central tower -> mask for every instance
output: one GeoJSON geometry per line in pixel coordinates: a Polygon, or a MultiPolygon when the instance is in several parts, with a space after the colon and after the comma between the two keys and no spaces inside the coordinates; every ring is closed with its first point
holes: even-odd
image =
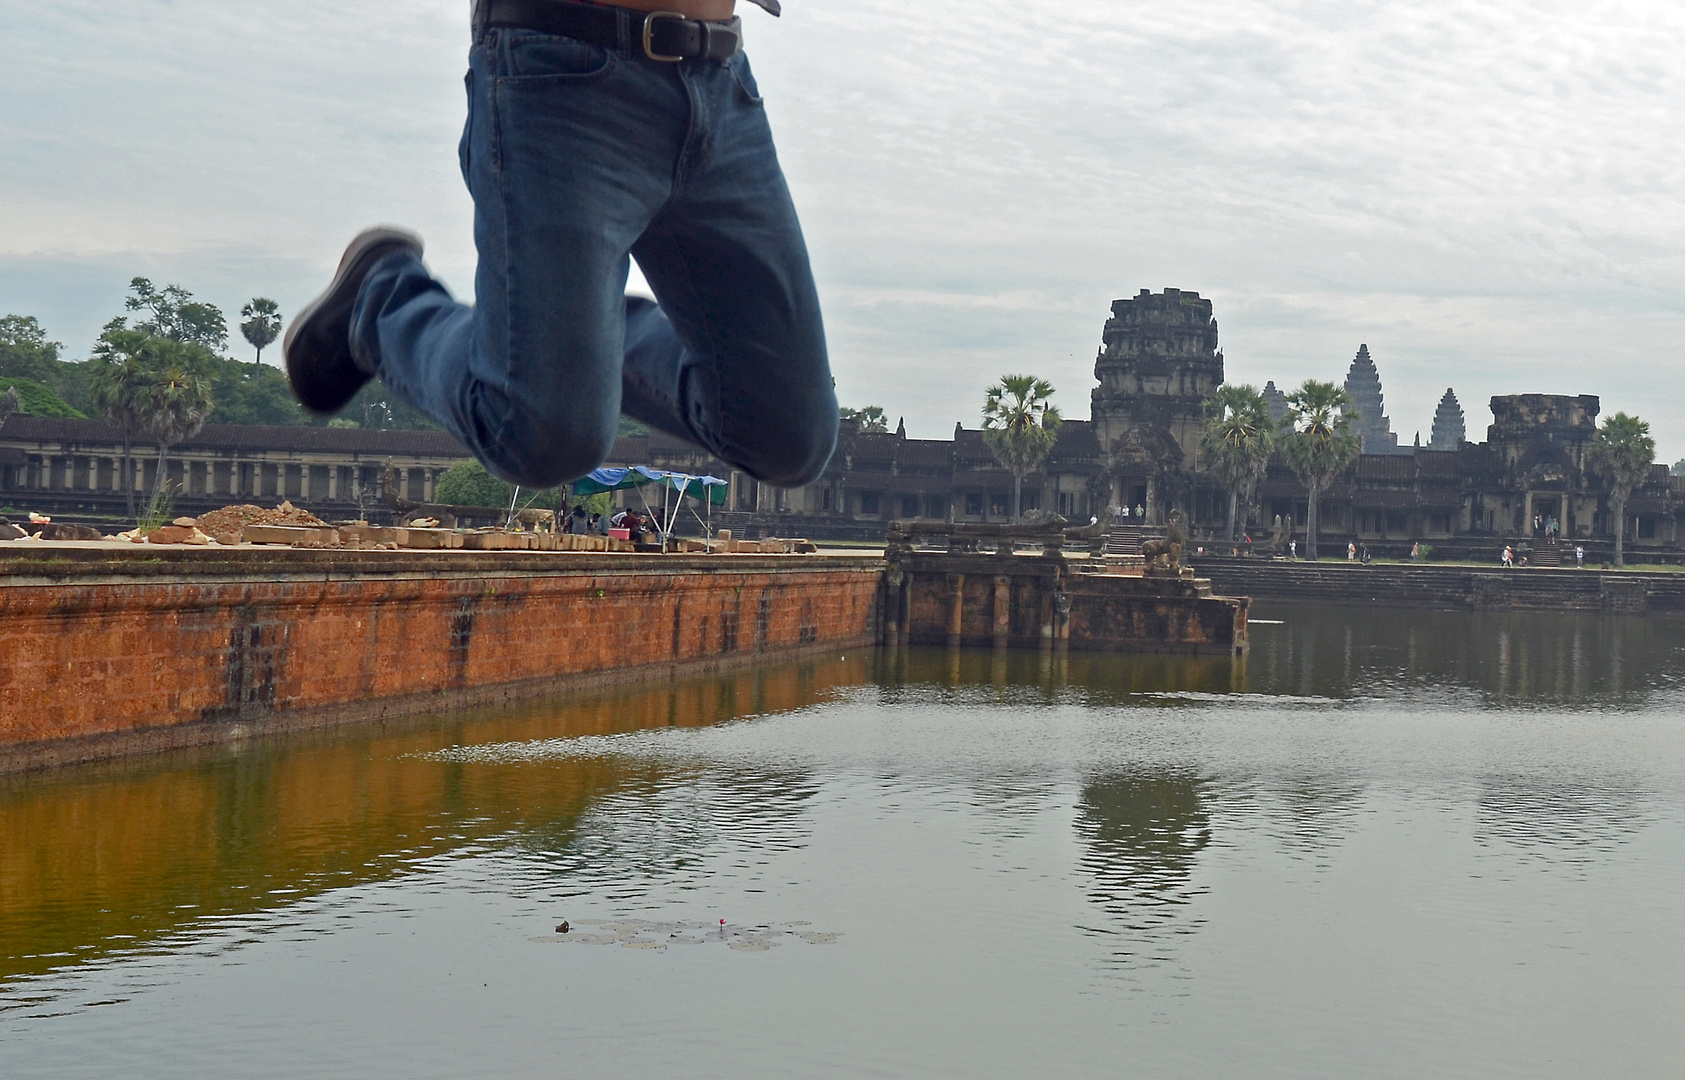
{"type": "Polygon", "coordinates": [[[1162,521],[1167,499],[1174,504],[1190,497],[1204,405],[1223,381],[1223,355],[1218,349],[1218,330],[1210,302],[1195,292],[1169,288],[1157,295],[1144,288],[1137,296],[1113,302],[1094,370],[1098,385],[1092,392],[1091,414],[1095,433],[1106,456],[1111,503],[1122,506],[1144,506],[1150,522],[1162,521]]]}

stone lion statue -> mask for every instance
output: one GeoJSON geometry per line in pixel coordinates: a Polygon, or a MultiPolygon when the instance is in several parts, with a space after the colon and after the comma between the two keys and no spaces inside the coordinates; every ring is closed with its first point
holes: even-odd
{"type": "Polygon", "coordinates": [[[1182,567],[1182,557],[1187,537],[1183,528],[1183,516],[1179,510],[1171,510],[1167,518],[1167,536],[1163,539],[1148,539],[1142,543],[1141,552],[1146,561],[1146,569],[1174,574],[1179,573],[1182,567]]]}

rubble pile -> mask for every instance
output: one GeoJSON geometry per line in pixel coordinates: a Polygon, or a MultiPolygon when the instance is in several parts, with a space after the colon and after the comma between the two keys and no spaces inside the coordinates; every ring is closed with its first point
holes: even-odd
{"type": "Polygon", "coordinates": [[[327,524],[307,511],[295,507],[289,502],[284,502],[274,509],[266,509],[250,504],[228,506],[198,517],[195,523],[200,530],[223,545],[240,543],[242,531],[246,525],[320,527],[327,524]]]}

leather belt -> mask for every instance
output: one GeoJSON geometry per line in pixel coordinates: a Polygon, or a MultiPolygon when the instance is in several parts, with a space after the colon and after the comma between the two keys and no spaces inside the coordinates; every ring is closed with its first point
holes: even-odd
{"type": "Polygon", "coordinates": [[[655,61],[678,62],[687,59],[727,60],[743,49],[739,18],[718,22],[693,20],[671,12],[647,12],[614,6],[570,2],[566,0],[480,0],[476,15],[477,27],[498,27],[554,34],[613,49],[637,49],[655,61]]]}

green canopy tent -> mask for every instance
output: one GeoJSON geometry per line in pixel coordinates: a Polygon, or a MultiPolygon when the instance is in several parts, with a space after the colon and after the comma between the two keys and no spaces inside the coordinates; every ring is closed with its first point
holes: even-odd
{"type": "MultiPolygon", "coordinates": [[[[599,468],[571,485],[575,496],[587,496],[603,492],[631,489],[637,489],[646,509],[656,516],[643,489],[650,485],[662,485],[665,514],[659,515],[661,538],[665,541],[684,506],[684,496],[688,494],[703,501],[711,516],[712,506],[725,505],[728,497],[728,481],[717,477],[661,470],[640,466],[622,468],[599,468]],[[667,491],[676,491],[679,497],[668,502],[667,491]]],[[[711,534],[710,522],[697,515],[699,523],[711,534]]]]}

